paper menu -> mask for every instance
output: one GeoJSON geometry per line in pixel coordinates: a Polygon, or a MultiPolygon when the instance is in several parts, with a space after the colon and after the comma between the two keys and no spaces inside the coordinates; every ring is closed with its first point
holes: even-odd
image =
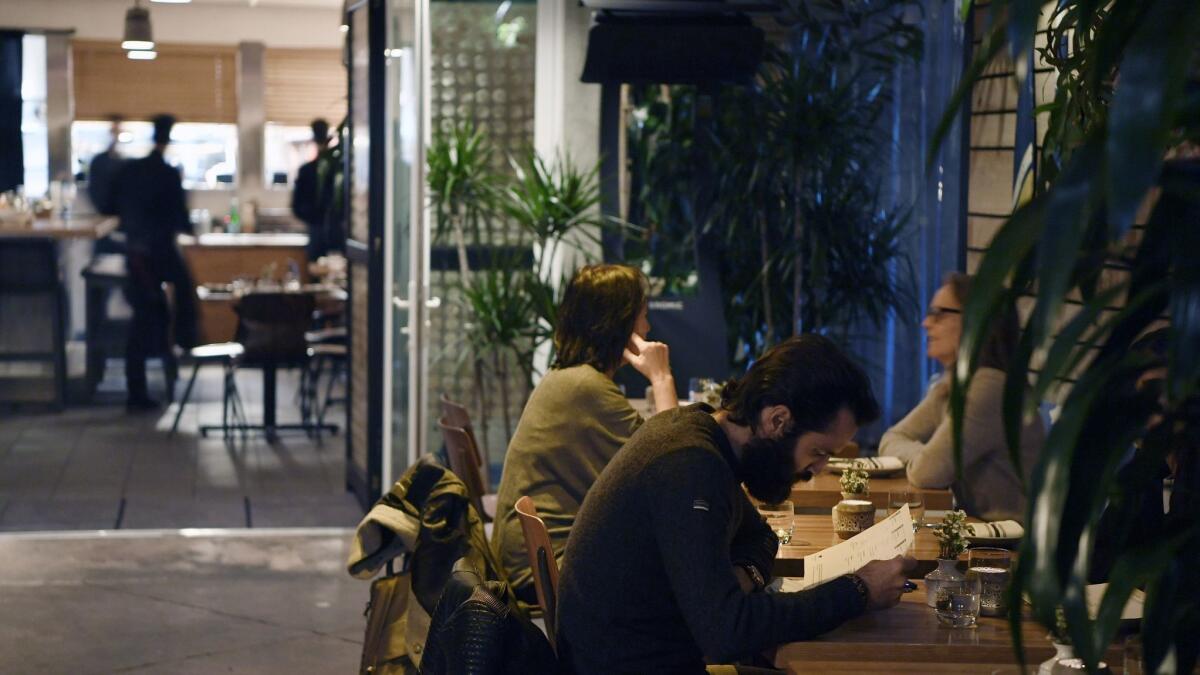
{"type": "Polygon", "coordinates": [[[904,555],[913,547],[915,537],[909,508],[907,503],[898,510],[870,528],[839,544],[804,557],[804,578],[784,578],[781,591],[792,592],[806,590],[838,577],[854,572],[871,561],[891,559],[897,555],[904,555]]]}

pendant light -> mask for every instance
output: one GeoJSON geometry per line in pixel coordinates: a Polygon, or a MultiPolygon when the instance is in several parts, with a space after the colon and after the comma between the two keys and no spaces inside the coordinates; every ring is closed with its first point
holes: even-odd
{"type": "Polygon", "coordinates": [[[149,12],[140,6],[140,0],[135,0],[135,5],[127,10],[125,18],[124,36],[121,46],[127,50],[152,50],[154,46],[151,28],[149,12]]]}

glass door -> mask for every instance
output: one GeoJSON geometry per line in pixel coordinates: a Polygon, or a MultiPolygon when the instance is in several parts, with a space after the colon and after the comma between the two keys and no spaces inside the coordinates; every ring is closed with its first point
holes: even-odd
{"type": "Polygon", "coordinates": [[[427,404],[426,368],[427,312],[438,305],[428,294],[428,266],[427,221],[423,215],[424,193],[424,117],[422,106],[423,41],[427,0],[388,0],[388,44],[384,53],[386,68],[386,114],[388,134],[385,182],[389,189],[386,207],[387,239],[384,268],[390,291],[387,305],[386,368],[383,464],[382,469],[384,490],[417,459],[425,443],[426,428],[421,419],[427,404]]]}

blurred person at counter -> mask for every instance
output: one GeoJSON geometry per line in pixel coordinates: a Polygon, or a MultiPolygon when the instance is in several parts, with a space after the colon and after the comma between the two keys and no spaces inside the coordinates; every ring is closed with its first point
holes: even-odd
{"type": "Polygon", "coordinates": [[[147,157],[127,162],[122,168],[116,182],[116,203],[127,245],[126,257],[128,278],[124,291],[133,312],[125,353],[128,409],[133,412],[158,408],[158,402],[150,398],[147,391],[145,360],[157,347],[170,349],[169,328],[171,311],[161,285],[165,281],[174,286],[174,340],[185,349],[196,345],[197,333],[194,283],[176,243],[176,234],[192,232],[180,171],[166,162],[164,156],[175,120],[171,115],[154,116],[154,147],[147,157]]]}
{"type": "Polygon", "coordinates": [[[309,241],[306,251],[309,261],[315,261],[332,250],[341,250],[342,244],[336,225],[329,213],[333,195],[335,172],[329,160],[328,152],[330,144],[329,125],[325,119],[317,118],[310,123],[317,152],[315,158],[300,167],[294,184],[291,207],[294,215],[306,225],[309,241]]]}
{"type": "Polygon", "coordinates": [[[112,115],[108,118],[111,123],[111,141],[107,149],[92,158],[87,175],[87,191],[96,213],[107,215],[117,215],[116,192],[116,181],[125,161],[120,155],[118,149],[123,118],[118,115],[112,115]]]}

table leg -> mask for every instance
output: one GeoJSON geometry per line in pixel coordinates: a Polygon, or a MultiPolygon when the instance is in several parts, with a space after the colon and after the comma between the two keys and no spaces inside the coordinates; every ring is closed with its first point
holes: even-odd
{"type": "Polygon", "coordinates": [[[264,405],[263,422],[264,431],[269,441],[273,442],[276,438],[276,368],[274,364],[265,364],[263,368],[264,405]]]}

